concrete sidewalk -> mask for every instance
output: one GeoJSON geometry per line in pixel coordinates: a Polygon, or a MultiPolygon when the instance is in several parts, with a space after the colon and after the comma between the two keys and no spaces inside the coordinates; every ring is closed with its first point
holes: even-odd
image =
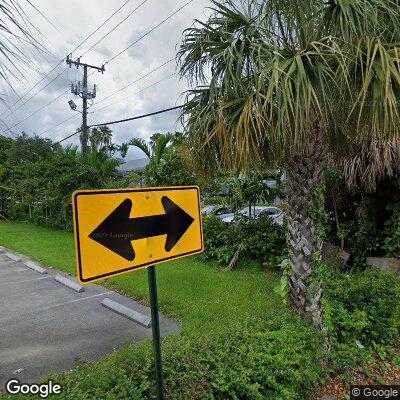
{"type": "MultiPolygon", "coordinates": [[[[87,285],[84,292],[78,292],[56,281],[54,276],[61,275],[76,284],[74,278],[50,269],[44,275],[29,268],[23,263],[28,261],[24,256],[21,261],[13,260],[4,251],[0,255],[0,391],[4,391],[6,381],[14,377],[25,383],[38,381],[48,373],[68,371],[74,368],[76,359],[96,360],[117,348],[151,337],[151,327],[147,328],[103,306],[101,302],[106,298],[118,303],[140,314],[146,319],[150,316],[150,309],[117,293],[98,285],[87,285]]],[[[160,316],[161,334],[166,335],[179,330],[179,324],[160,316]]]]}

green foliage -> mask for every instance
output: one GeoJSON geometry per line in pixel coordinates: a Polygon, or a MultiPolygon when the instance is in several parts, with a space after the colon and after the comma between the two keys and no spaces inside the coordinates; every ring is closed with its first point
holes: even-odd
{"type": "Polygon", "coordinates": [[[195,178],[184,157],[184,141],[181,133],[177,132],[164,134],[158,133],[152,135],[148,144],[143,138],[134,138],[121,146],[134,146],[142,150],[149,159],[149,163],[146,167],[143,175],[147,186],[182,186],[195,184],[195,178]]]}
{"type": "Polygon", "coordinates": [[[193,156],[208,173],[223,163],[228,168],[236,170],[277,163],[296,147],[305,148],[316,134],[323,136],[326,152],[341,157],[347,155],[353,146],[353,138],[383,140],[388,137],[399,137],[400,115],[397,110],[400,93],[397,89],[399,78],[396,66],[400,58],[392,46],[399,40],[398,25],[400,18],[400,8],[397,2],[381,0],[323,1],[219,1],[215,0],[209,18],[204,21],[196,21],[185,32],[178,54],[181,75],[187,78],[192,87],[183,108],[182,118],[186,124],[193,156]],[[388,86],[387,82],[397,82],[388,86]]]}
{"type": "MultiPolygon", "coordinates": [[[[163,314],[176,319],[183,325],[177,334],[163,338],[162,348],[167,399],[173,400],[202,399],[271,399],[275,400],[308,399],[310,390],[323,372],[316,362],[320,357],[320,339],[312,327],[285,307],[272,290],[278,284],[277,273],[262,274],[253,270],[240,270],[226,273],[212,263],[201,262],[197,256],[167,263],[159,267],[157,273],[160,309],[163,314]]],[[[76,400],[106,399],[110,400],[155,399],[154,365],[151,341],[129,345],[96,362],[82,363],[72,372],[58,375],[52,378],[63,386],[63,393],[53,399],[76,400]]],[[[2,244],[13,250],[22,252],[52,267],[74,274],[75,266],[74,240],[71,233],[15,222],[0,222],[0,233],[2,244]],[[35,241],[26,239],[35,236],[35,241]]],[[[148,305],[148,283],[146,269],[117,277],[107,282],[107,286],[148,305]]],[[[9,396],[11,400],[19,397],[9,396]]]]}
{"type": "Polygon", "coordinates": [[[170,365],[167,358],[167,370],[173,371],[179,365],[179,374],[167,374],[167,382],[171,382],[170,398],[177,399],[191,398],[194,394],[196,398],[229,399],[304,399],[309,397],[311,387],[318,381],[321,368],[317,366],[316,361],[321,355],[318,349],[320,345],[320,338],[312,328],[298,318],[290,314],[282,315],[270,312],[259,318],[246,321],[243,325],[211,342],[204,342],[201,346],[190,344],[180,349],[178,357],[174,356],[170,365]],[[181,384],[181,380],[186,378],[187,373],[196,389],[181,384]]]}
{"type": "Polygon", "coordinates": [[[280,263],[286,256],[286,227],[276,225],[267,215],[260,215],[260,217],[254,220],[242,219],[233,224],[226,224],[214,215],[203,217],[203,225],[205,241],[205,251],[204,255],[206,259],[215,260],[222,265],[227,266],[230,261],[239,249],[241,258],[247,259],[257,260],[261,262],[269,268],[277,268],[280,263]]]}
{"type": "Polygon", "coordinates": [[[112,131],[107,125],[103,125],[101,126],[92,128],[89,135],[89,138],[92,150],[105,149],[109,149],[112,144],[112,131]]]}
{"type": "Polygon", "coordinates": [[[72,229],[72,211],[71,198],[72,192],[79,189],[104,188],[112,186],[117,177],[116,168],[121,162],[110,157],[105,150],[98,151],[94,150],[84,156],[78,152],[76,148],[63,148],[59,146],[53,150],[50,141],[39,138],[33,138],[22,135],[13,141],[6,154],[7,158],[0,161],[0,174],[2,178],[0,188],[0,213],[10,219],[29,221],[37,224],[65,229],[72,229]]]}
{"type": "Polygon", "coordinates": [[[384,249],[386,250],[388,256],[392,256],[395,257],[400,258],[400,202],[397,202],[390,205],[390,208],[393,212],[391,219],[385,222],[386,227],[385,232],[386,236],[384,245],[384,249]]]}
{"type": "MultiPolygon", "coordinates": [[[[311,398],[311,390],[324,376],[324,371],[316,362],[322,355],[320,349],[321,339],[311,327],[295,315],[270,312],[259,317],[247,320],[232,330],[215,338],[204,338],[200,341],[178,336],[163,342],[163,357],[166,398],[173,400],[195,399],[200,400],[212,399],[219,400],[306,400],[311,398]]],[[[63,386],[63,392],[56,399],[65,400],[103,399],[112,400],[149,400],[155,398],[154,366],[150,343],[146,342],[136,346],[131,346],[97,363],[79,366],[73,373],[51,377],[63,386]]]]}
{"type": "Polygon", "coordinates": [[[318,239],[322,241],[325,241],[328,235],[329,223],[328,225],[329,218],[325,208],[325,200],[324,191],[325,189],[322,183],[313,193],[313,202],[310,208],[309,212],[311,216],[315,222],[318,239]]]}
{"type": "Polygon", "coordinates": [[[290,289],[289,279],[292,274],[292,265],[290,259],[286,258],[280,263],[281,272],[282,270],[282,275],[280,280],[280,284],[274,288],[275,293],[277,293],[282,299],[283,303],[288,303],[288,301],[290,289]]]}
{"type": "Polygon", "coordinates": [[[398,177],[387,178],[379,182],[375,192],[368,193],[360,189],[356,191],[349,191],[346,187],[342,176],[338,171],[325,170],[325,194],[326,204],[325,208],[328,216],[327,240],[339,246],[350,253],[350,266],[360,270],[365,268],[366,257],[371,256],[379,257],[387,255],[392,256],[400,255],[400,242],[399,238],[400,214],[398,209],[400,202],[398,177]]]}
{"type": "Polygon", "coordinates": [[[230,198],[227,196],[207,196],[203,198],[202,201],[203,206],[212,205],[229,205],[230,203],[230,198]]]}
{"type": "Polygon", "coordinates": [[[324,303],[325,319],[333,349],[333,361],[335,367],[351,367],[363,360],[368,352],[371,352],[380,346],[394,346],[399,344],[400,332],[400,281],[391,274],[375,270],[368,270],[363,272],[353,273],[348,275],[331,271],[324,279],[325,298],[324,303]],[[358,348],[356,341],[360,342],[366,349],[358,348]]]}
{"type": "MultiPolygon", "coordinates": [[[[39,161],[40,159],[50,155],[52,151],[52,144],[50,140],[42,138],[35,136],[31,137],[24,133],[12,140],[11,145],[6,146],[6,150],[4,159],[0,160],[0,162],[6,160],[12,164],[17,164],[27,162],[31,162],[33,163],[39,161]]],[[[7,140],[8,139],[3,139],[3,142],[7,140]]]]}
{"type": "Polygon", "coordinates": [[[246,205],[252,205],[272,202],[277,195],[277,190],[270,189],[266,183],[265,178],[269,177],[269,174],[264,174],[253,172],[247,177],[241,177],[231,176],[226,179],[226,183],[229,188],[229,195],[231,200],[231,204],[237,209],[246,205]]]}
{"type": "Polygon", "coordinates": [[[355,210],[354,219],[350,219],[342,224],[343,232],[342,233],[346,240],[348,250],[352,257],[352,265],[359,270],[365,268],[366,257],[369,255],[374,254],[380,249],[383,243],[383,232],[378,223],[377,219],[373,217],[376,210],[374,207],[374,202],[369,202],[367,199],[353,205],[355,210]]]}

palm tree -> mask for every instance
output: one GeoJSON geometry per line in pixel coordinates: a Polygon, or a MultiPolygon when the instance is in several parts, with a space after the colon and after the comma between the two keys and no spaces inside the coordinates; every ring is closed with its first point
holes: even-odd
{"type": "Polygon", "coordinates": [[[146,169],[148,173],[148,178],[151,177],[154,181],[158,181],[157,173],[159,164],[162,160],[168,146],[173,141],[175,136],[170,133],[164,134],[158,133],[154,133],[150,138],[149,144],[144,139],[140,138],[134,138],[125,144],[120,145],[123,147],[126,146],[133,146],[142,150],[149,159],[149,164],[146,169]]]}
{"type": "Polygon", "coordinates": [[[92,128],[89,139],[90,139],[91,146],[92,150],[100,148],[110,148],[110,147],[112,143],[112,131],[108,126],[104,125],[103,126],[97,127],[92,128]]]}
{"type": "Polygon", "coordinates": [[[399,137],[400,121],[399,99],[400,95],[400,53],[399,40],[400,4],[393,0],[260,0],[243,2],[228,0],[223,2],[213,1],[213,12],[207,22],[195,21],[194,25],[186,30],[178,55],[181,76],[186,77],[193,88],[188,93],[182,116],[187,128],[187,136],[192,155],[202,169],[211,173],[221,167],[246,171],[254,167],[265,169],[275,165],[285,165],[288,179],[288,244],[292,268],[290,283],[292,302],[303,316],[311,319],[318,329],[325,331],[322,316],[322,284],[314,272],[315,255],[319,253],[322,244],[318,237],[315,218],[311,211],[315,191],[321,183],[323,169],[329,159],[337,163],[344,157],[351,158],[360,141],[369,142],[376,139],[383,143],[399,137]]]}

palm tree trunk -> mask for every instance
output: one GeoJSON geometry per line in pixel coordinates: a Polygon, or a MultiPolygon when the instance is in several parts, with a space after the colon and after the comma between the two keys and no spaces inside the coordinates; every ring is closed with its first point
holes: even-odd
{"type": "Polygon", "coordinates": [[[324,161],[323,150],[323,142],[316,134],[317,138],[301,148],[290,152],[287,158],[288,196],[288,230],[289,234],[288,243],[289,252],[292,265],[292,275],[290,281],[292,302],[302,317],[311,319],[317,330],[326,332],[322,319],[323,313],[321,300],[323,292],[321,283],[312,279],[313,265],[312,255],[321,250],[322,244],[318,239],[315,222],[310,212],[313,201],[314,191],[322,181],[324,161]]]}

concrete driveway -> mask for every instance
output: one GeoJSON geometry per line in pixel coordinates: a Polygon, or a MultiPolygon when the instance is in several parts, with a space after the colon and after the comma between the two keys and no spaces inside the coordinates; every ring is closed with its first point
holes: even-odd
{"type": "MultiPolygon", "coordinates": [[[[52,269],[43,270],[23,256],[11,254],[0,248],[0,315],[0,391],[4,391],[5,384],[10,378],[18,379],[25,384],[41,380],[47,373],[68,371],[74,368],[77,359],[96,360],[117,348],[151,337],[151,326],[145,327],[151,324],[150,309],[99,285],[91,285],[82,289],[73,278],[52,269]]],[[[160,316],[161,333],[165,335],[179,330],[179,324],[160,316]]]]}

